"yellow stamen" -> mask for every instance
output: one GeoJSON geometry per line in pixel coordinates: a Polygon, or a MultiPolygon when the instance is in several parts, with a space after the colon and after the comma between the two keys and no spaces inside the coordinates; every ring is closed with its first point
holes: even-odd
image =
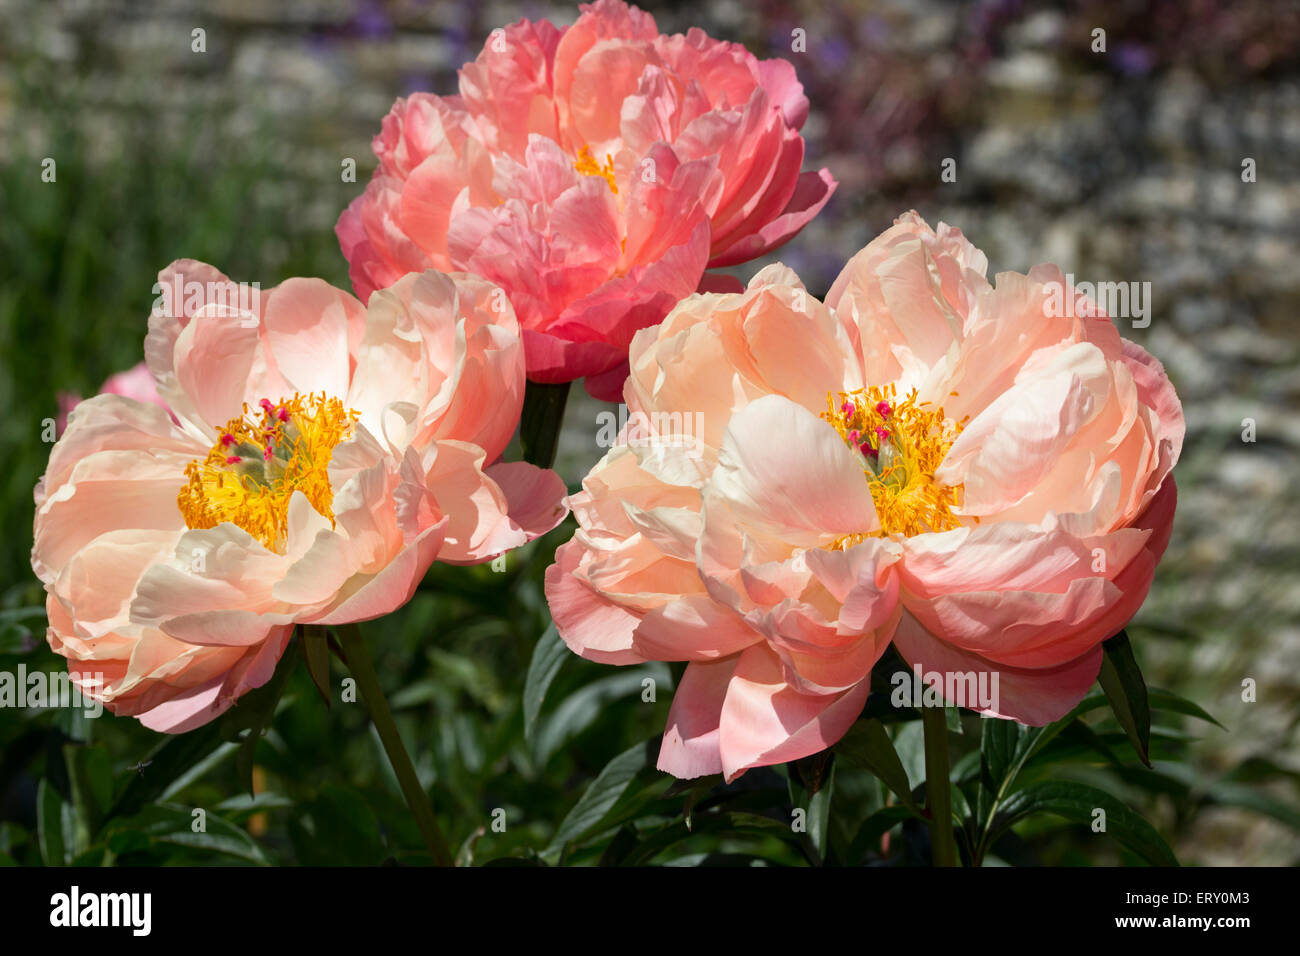
{"type": "Polygon", "coordinates": [[[615,195],[619,192],[615,181],[614,162],[612,155],[606,153],[604,167],[597,163],[589,147],[584,145],[578,155],[578,159],[573,165],[576,171],[585,175],[603,177],[615,195]]]}
{"type": "MultiPolygon", "coordinates": [[[[873,536],[912,535],[958,528],[962,522],[951,510],[961,504],[962,486],[949,487],[935,480],[934,474],[968,419],[957,422],[947,418],[942,407],[935,408],[928,402],[918,402],[916,389],[898,401],[894,384],[827,395],[828,411],[821,416],[862,456],[864,472],[882,528],[873,536]]],[[[857,533],[845,536],[835,543],[836,548],[847,549],[874,535],[857,533]]]]}
{"type": "Polygon", "coordinates": [[[238,526],[270,548],[278,551],[285,537],[289,504],[295,490],[303,493],[314,509],[333,523],[332,492],[327,471],[334,447],[351,435],[359,413],[345,408],[340,400],[322,395],[295,395],[274,405],[263,399],[261,411],[251,411],[245,403],[242,415],[229,421],[205,459],[192,461],[186,468],[187,484],[179,491],[177,503],[189,529],[207,529],[228,521],[238,526]]]}

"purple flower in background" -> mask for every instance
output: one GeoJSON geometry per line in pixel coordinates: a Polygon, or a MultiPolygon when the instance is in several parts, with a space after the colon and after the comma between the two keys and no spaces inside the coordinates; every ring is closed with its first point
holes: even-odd
{"type": "Polygon", "coordinates": [[[1116,50],[1117,61],[1120,71],[1127,75],[1143,75],[1149,72],[1154,64],[1154,56],[1149,49],[1139,44],[1126,42],[1119,45],[1116,50]]]}
{"type": "Polygon", "coordinates": [[[382,38],[394,34],[394,26],[383,5],[375,0],[361,0],[355,13],[349,23],[350,31],[357,36],[367,38],[382,38]]]}

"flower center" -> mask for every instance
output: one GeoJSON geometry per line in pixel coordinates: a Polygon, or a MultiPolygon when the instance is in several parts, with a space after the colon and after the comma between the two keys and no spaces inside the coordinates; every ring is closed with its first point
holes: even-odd
{"type": "Polygon", "coordinates": [[[187,484],[179,491],[177,503],[189,529],[207,529],[226,521],[235,524],[273,550],[278,550],[285,537],[289,504],[295,490],[302,492],[317,512],[333,521],[332,492],[327,471],[334,447],[351,435],[359,413],[345,408],[339,398],[297,394],[274,405],[265,397],[259,404],[260,414],[244,406],[242,415],[227,422],[220,437],[204,459],[191,462],[186,468],[187,484]]]}
{"type": "MultiPolygon", "coordinates": [[[[946,418],[943,408],[916,401],[916,388],[900,402],[893,384],[828,395],[828,411],[821,415],[862,458],[863,469],[882,528],[876,536],[899,534],[906,536],[950,530],[961,525],[951,509],[960,505],[962,486],[949,487],[935,480],[934,474],[965,424],[946,418]]],[[[837,541],[835,546],[844,549],[864,541],[869,534],[851,534],[837,541]]]]}
{"type": "Polygon", "coordinates": [[[603,177],[614,194],[619,194],[615,179],[613,155],[606,153],[604,166],[597,163],[591,151],[589,146],[584,145],[579,152],[577,161],[572,165],[577,172],[586,175],[603,177]]]}

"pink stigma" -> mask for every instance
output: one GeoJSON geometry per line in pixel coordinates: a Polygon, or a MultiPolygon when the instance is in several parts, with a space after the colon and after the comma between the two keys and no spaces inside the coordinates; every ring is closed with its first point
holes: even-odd
{"type": "Polygon", "coordinates": [[[848,432],[847,436],[849,443],[856,445],[859,443],[860,433],[856,428],[848,432]]]}
{"type": "Polygon", "coordinates": [[[877,413],[884,417],[888,417],[892,412],[892,408],[887,401],[880,401],[875,407],[877,413]]]}
{"type": "Polygon", "coordinates": [[[242,459],[241,456],[235,455],[226,457],[226,463],[228,465],[241,463],[242,459]]]}
{"type": "Polygon", "coordinates": [[[874,458],[878,458],[878,451],[869,444],[869,442],[864,441],[858,446],[861,453],[869,457],[874,458]]]}
{"type": "Polygon", "coordinates": [[[236,438],[231,433],[226,433],[221,436],[220,442],[223,447],[229,447],[236,442],[236,438]]]}
{"type": "Polygon", "coordinates": [[[874,431],[879,441],[883,442],[890,437],[890,433],[888,429],[882,426],[877,426],[874,431]]]}
{"type": "Polygon", "coordinates": [[[260,401],[259,405],[264,412],[268,415],[274,414],[275,409],[271,402],[268,399],[264,398],[260,401]]]}
{"type": "Polygon", "coordinates": [[[841,411],[846,418],[852,416],[856,410],[856,406],[852,402],[845,401],[841,407],[841,411]]]}

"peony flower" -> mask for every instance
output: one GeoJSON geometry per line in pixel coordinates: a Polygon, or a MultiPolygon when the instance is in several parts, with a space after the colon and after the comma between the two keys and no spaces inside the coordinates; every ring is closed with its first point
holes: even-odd
{"type": "Polygon", "coordinates": [[[1107,315],[1072,291],[1054,265],[985,281],[986,258],[956,230],[907,214],[850,260],[822,304],[782,265],[763,269],[742,293],[693,295],[632,343],[626,432],[570,500],[580,528],[547,571],[546,590],[558,631],[572,650],[591,659],[620,665],[646,660],[689,661],[671,708],[658,766],[682,778],[721,771],[731,780],[748,768],[804,757],[834,744],[855,720],[868,693],[870,669],[891,640],[910,665],[941,676],[947,701],[1037,726],[1061,717],[1082,698],[1099,673],[1103,643],[1139,609],[1169,537],[1176,495],[1172,474],[1185,434],[1180,404],[1158,361],[1119,334],[1107,315]],[[997,688],[993,700],[961,698],[971,686],[997,688]],[[1075,307],[1053,311],[1053,295],[1075,307]]]}
{"type": "MultiPolygon", "coordinates": [[[[563,485],[555,474],[523,463],[497,463],[517,424],[524,384],[524,363],[516,320],[501,291],[478,277],[427,272],[407,276],[363,306],[351,296],[315,279],[291,279],[262,295],[243,313],[202,295],[153,311],[145,346],[148,367],[167,408],[108,393],[78,404],[38,486],[32,563],[47,592],[48,640],[85,692],[156,730],[179,733],[209,721],[270,676],[296,623],[339,624],[381,617],[407,601],[432,562],[479,563],[543,533],[564,518],[563,485]]],[[[231,283],[212,267],[183,259],[162,272],[160,282],[214,289],[231,283]]]]}
{"type": "Polygon", "coordinates": [[[706,266],[732,265],[757,257],[789,239],[822,208],[836,185],[827,170],[800,173],[805,145],[799,132],[809,108],[791,65],[782,59],[760,61],[739,45],[713,40],[698,29],[674,37],[659,34],[653,16],[618,0],[597,0],[567,30],[523,19],[491,35],[479,57],[460,70],[460,96],[413,95],[397,101],[372,145],[380,164],[366,191],[342,215],[336,228],[356,292],[363,300],[408,272],[430,268],[474,272],[504,287],[524,329],[529,379],[548,384],[586,377],[590,394],[616,401],[626,374],[627,349],[635,331],[658,322],[678,300],[698,288],[706,266]]]}
{"type": "MultiPolygon", "coordinates": [[[[159,396],[152,376],[145,362],[141,362],[129,369],[109,376],[100,387],[98,394],[114,394],[121,395],[143,402],[155,404],[165,409],[166,405],[159,396]]],[[[68,416],[82,399],[77,395],[65,392],[58,395],[59,412],[55,431],[60,435],[65,430],[68,416]]]]}

